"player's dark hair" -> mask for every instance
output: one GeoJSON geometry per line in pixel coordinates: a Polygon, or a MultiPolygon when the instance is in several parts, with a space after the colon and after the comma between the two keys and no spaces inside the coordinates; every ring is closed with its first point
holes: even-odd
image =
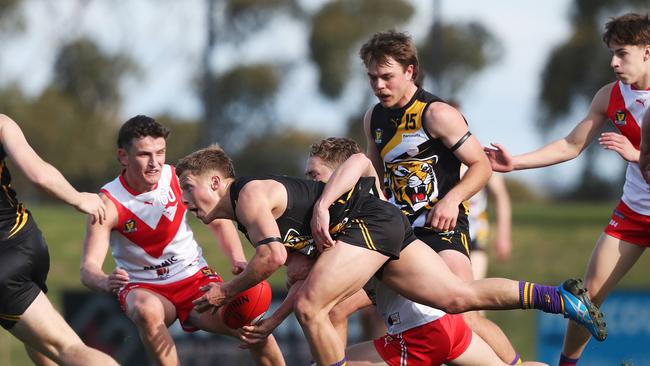
{"type": "Polygon", "coordinates": [[[367,69],[373,63],[384,65],[388,62],[388,57],[392,57],[397,62],[405,69],[410,65],[413,65],[413,80],[417,82],[419,73],[419,65],[417,49],[410,36],[406,33],[390,30],[383,32],[379,32],[373,35],[361,48],[359,52],[360,57],[367,69]]]}
{"type": "Polygon", "coordinates": [[[605,26],[605,31],[602,38],[606,45],[609,46],[612,42],[620,45],[632,45],[637,46],[650,45],[650,21],[647,14],[629,13],[621,16],[612,18],[605,26]]]}
{"type": "Polygon", "coordinates": [[[233,163],[231,159],[220,146],[215,144],[194,152],[180,159],[176,165],[176,174],[179,176],[187,171],[194,175],[200,175],[208,171],[217,171],[222,173],[224,178],[235,178],[235,173],[233,163]]]}
{"type": "Polygon", "coordinates": [[[127,149],[131,146],[133,139],[145,137],[156,137],[154,138],[162,137],[166,139],[170,133],[170,130],[166,127],[162,125],[152,118],[144,115],[138,115],[131,118],[122,125],[118,133],[117,146],[120,148],[127,149]]]}
{"type": "Polygon", "coordinates": [[[346,138],[329,137],[314,143],[310,146],[310,150],[309,157],[317,157],[321,159],[325,165],[334,170],[351,156],[362,151],[361,150],[360,146],[353,140],[346,138]]]}

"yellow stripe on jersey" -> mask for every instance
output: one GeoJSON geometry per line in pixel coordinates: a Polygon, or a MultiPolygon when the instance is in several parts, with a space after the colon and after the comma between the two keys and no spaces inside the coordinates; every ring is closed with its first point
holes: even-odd
{"type": "Polygon", "coordinates": [[[418,100],[416,100],[403,114],[396,131],[389,142],[384,146],[380,152],[382,159],[384,159],[386,155],[402,142],[402,135],[408,131],[412,131],[414,132],[422,128],[422,115],[424,110],[428,103],[418,100]]]}
{"type": "Polygon", "coordinates": [[[344,204],[349,201],[353,194],[355,190],[356,186],[355,186],[348,192],[345,198],[341,198],[337,200],[337,203],[344,204]]]}
{"type": "Polygon", "coordinates": [[[25,224],[26,224],[28,220],[29,214],[21,203],[20,203],[17,211],[16,214],[16,222],[10,231],[9,234],[8,238],[10,238],[23,228],[25,224]]]}
{"type": "Polygon", "coordinates": [[[362,234],[367,247],[372,250],[377,250],[375,245],[368,230],[366,224],[362,221],[364,220],[356,219],[353,221],[356,222],[359,226],[360,230],[362,234]]]}

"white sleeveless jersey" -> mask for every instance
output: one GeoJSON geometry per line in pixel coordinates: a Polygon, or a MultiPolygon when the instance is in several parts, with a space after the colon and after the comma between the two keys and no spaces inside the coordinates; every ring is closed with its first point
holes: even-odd
{"type": "Polygon", "coordinates": [[[396,334],[404,332],[408,330],[434,321],[444,316],[446,313],[441,310],[437,309],[414,302],[398,294],[389,287],[379,281],[375,281],[376,285],[376,306],[386,325],[388,334],[396,334]]]}
{"type": "MultiPolygon", "coordinates": [[[[641,138],[640,129],[643,118],[650,104],[650,90],[633,90],[631,86],[617,81],[614,85],[611,93],[607,113],[610,119],[622,134],[627,137],[636,149],[640,149],[640,142],[641,138]]],[[[638,163],[628,163],[625,182],[623,189],[622,201],[635,212],[646,216],[650,215],[650,187],[643,178],[638,163]]]]}
{"type": "Polygon", "coordinates": [[[111,231],[110,242],[112,253],[118,267],[128,271],[131,282],[141,282],[163,284],[174,282],[191,276],[207,264],[186,220],[187,207],[181,202],[181,190],[173,167],[164,164],[159,182],[153,190],[139,194],[135,193],[128,187],[122,174],[104,186],[101,191],[114,203],[118,212],[118,226],[111,231]]]}

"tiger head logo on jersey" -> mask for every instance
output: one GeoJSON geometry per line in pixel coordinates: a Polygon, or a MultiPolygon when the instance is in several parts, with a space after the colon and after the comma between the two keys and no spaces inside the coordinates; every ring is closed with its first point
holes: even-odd
{"type": "Polygon", "coordinates": [[[389,187],[394,196],[393,198],[396,204],[402,208],[405,213],[412,213],[424,206],[431,206],[438,196],[437,180],[434,171],[434,167],[438,160],[438,156],[434,156],[426,159],[412,159],[387,163],[386,168],[387,178],[389,187]]]}

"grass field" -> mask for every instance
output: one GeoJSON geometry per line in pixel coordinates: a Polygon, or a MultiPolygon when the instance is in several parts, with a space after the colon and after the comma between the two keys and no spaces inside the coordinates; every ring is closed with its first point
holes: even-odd
{"type": "MultiPolygon", "coordinates": [[[[513,205],[513,237],[514,251],[511,260],[505,263],[490,263],[490,275],[555,284],[570,276],[582,276],[594,244],[608,220],[614,203],[600,204],[587,204],[528,203],[513,205]]],[[[84,217],[69,207],[49,205],[37,206],[31,205],[31,209],[49,244],[52,261],[48,284],[50,288],[49,297],[58,308],[60,291],[70,288],[82,288],[79,279],[79,263],[84,230],[84,217]]],[[[534,311],[509,311],[505,312],[488,312],[488,316],[502,327],[524,359],[535,358],[534,311]]],[[[191,222],[208,262],[227,279],[231,277],[228,263],[222,257],[208,230],[192,217],[191,222]]],[[[20,343],[6,332],[0,334],[0,365],[10,365],[14,366],[31,365],[20,343]]],[[[649,287],[650,259],[646,257],[641,259],[620,285],[625,288],[649,287]]],[[[271,279],[272,285],[281,286],[285,282],[282,271],[271,279]]],[[[107,272],[113,269],[113,263],[109,253],[105,268],[107,272]]],[[[252,252],[250,245],[245,245],[249,258],[252,252]]]]}

